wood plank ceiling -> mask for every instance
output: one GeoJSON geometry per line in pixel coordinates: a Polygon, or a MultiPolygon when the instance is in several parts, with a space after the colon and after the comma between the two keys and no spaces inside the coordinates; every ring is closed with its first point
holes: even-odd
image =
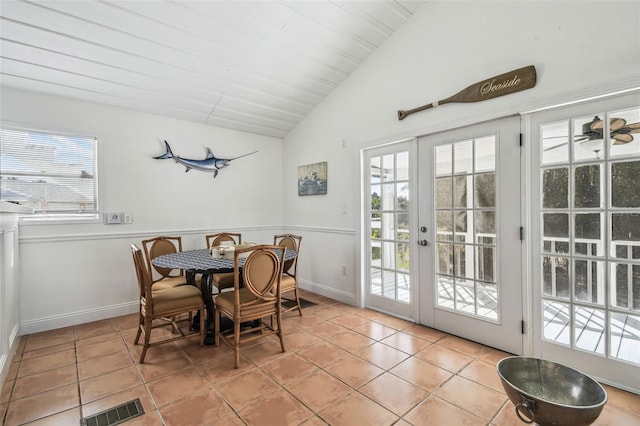
{"type": "Polygon", "coordinates": [[[343,81],[396,30],[422,6],[424,0],[356,1],[172,1],[164,0],[142,1],[125,0],[45,1],[0,0],[0,84],[118,106],[212,125],[281,138],[343,81]]]}

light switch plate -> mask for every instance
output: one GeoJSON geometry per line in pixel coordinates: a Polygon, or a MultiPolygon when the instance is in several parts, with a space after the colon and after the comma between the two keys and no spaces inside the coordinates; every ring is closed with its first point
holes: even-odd
{"type": "Polygon", "coordinates": [[[104,223],[107,224],[122,224],[124,219],[124,213],[116,213],[110,212],[112,213],[105,213],[104,216],[104,223]]]}

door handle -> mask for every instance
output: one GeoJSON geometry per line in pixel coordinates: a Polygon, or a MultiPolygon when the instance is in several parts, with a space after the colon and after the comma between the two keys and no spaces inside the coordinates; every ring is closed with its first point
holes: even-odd
{"type": "Polygon", "coordinates": [[[427,246],[428,244],[427,240],[423,239],[424,240],[418,240],[418,244],[422,246],[427,246]]]}

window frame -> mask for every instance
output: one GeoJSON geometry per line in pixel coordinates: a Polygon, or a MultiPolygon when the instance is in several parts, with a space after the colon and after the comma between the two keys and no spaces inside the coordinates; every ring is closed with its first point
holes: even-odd
{"type": "Polygon", "coordinates": [[[90,136],[86,134],[63,130],[54,130],[45,126],[41,126],[25,125],[2,121],[0,124],[0,130],[8,130],[29,133],[37,133],[56,137],[75,138],[81,138],[93,141],[92,157],[93,167],[93,200],[96,208],[86,212],[53,212],[49,211],[24,214],[19,215],[20,225],[58,224],[62,223],[66,224],[81,223],[101,223],[100,207],[99,152],[99,137],[94,135],[90,136]]]}

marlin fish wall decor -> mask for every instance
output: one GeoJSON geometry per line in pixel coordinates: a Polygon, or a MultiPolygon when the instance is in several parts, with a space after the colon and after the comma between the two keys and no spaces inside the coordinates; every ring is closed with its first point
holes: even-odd
{"type": "Polygon", "coordinates": [[[192,169],[194,169],[206,172],[212,172],[214,179],[217,175],[219,170],[224,167],[228,166],[230,161],[256,153],[256,151],[229,159],[224,159],[216,158],[210,148],[207,148],[207,154],[205,159],[200,160],[184,158],[173,154],[170,146],[166,140],[164,140],[166,151],[163,155],[152,157],[155,159],[174,159],[174,161],[186,167],[185,172],[189,172],[192,169]]]}

